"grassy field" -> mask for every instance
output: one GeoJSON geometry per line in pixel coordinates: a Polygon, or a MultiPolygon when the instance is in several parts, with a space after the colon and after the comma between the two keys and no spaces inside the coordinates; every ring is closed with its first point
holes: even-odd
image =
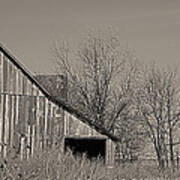
{"type": "Polygon", "coordinates": [[[168,179],[166,180],[175,179],[180,179],[180,171],[173,173],[168,169],[162,172],[160,172],[157,166],[153,163],[146,163],[138,161],[133,163],[129,163],[118,165],[114,167],[109,167],[105,166],[101,160],[96,160],[92,161],[88,160],[85,156],[81,157],[73,157],[70,152],[65,155],[60,154],[57,150],[53,150],[55,151],[37,153],[35,157],[31,158],[27,161],[21,161],[14,157],[9,155],[7,159],[1,159],[0,164],[0,180],[31,180],[29,179],[36,180],[159,180],[168,179]]]}

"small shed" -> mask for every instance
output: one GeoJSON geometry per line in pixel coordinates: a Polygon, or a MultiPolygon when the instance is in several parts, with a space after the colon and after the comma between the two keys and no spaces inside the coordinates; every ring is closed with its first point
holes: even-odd
{"type": "Polygon", "coordinates": [[[74,153],[81,153],[86,152],[89,158],[93,158],[99,156],[99,155],[103,157],[107,165],[114,165],[115,149],[115,142],[117,138],[98,125],[94,123],[69,104],[49,94],[49,93],[19,61],[7,50],[4,46],[0,45],[0,155],[4,157],[8,156],[8,149],[15,148],[19,154],[21,159],[28,158],[34,155],[35,149],[50,149],[57,144],[60,144],[60,146],[63,151],[68,148],[72,149],[74,153]]]}

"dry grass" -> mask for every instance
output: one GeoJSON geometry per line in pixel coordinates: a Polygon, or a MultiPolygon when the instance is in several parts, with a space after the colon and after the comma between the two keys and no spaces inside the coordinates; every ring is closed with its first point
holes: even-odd
{"type": "Polygon", "coordinates": [[[72,153],[70,152],[64,155],[60,154],[58,150],[53,150],[53,151],[37,153],[35,157],[30,159],[27,161],[21,161],[17,158],[13,158],[13,156],[8,156],[8,160],[1,159],[0,164],[0,180],[30,180],[28,179],[37,180],[148,180],[179,179],[180,175],[180,172],[173,173],[169,170],[162,172],[159,171],[156,165],[148,163],[136,162],[132,164],[131,163],[122,165],[119,165],[112,168],[105,166],[103,162],[100,159],[92,161],[88,160],[86,156],[80,157],[73,157],[72,153]]]}

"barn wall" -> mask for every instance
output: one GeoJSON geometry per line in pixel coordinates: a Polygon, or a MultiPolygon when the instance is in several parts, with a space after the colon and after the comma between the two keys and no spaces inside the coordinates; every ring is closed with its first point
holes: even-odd
{"type": "Polygon", "coordinates": [[[0,152],[3,157],[7,156],[8,150],[14,148],[22,158],[27,158],[33,155],[36,148],[44,149],[46,148],[50,148],[59,142],[59,136],[63,134],[63,115],[62,110],[56,105],[47,99],[38,87],[37,87],[25,76],[23,72],[19,69],[1,52],[0,55],[0,152]]]}
{"type": "Polygon", "coordinates": [[[17,154],[23,159],[27,159],[34,154],[36,149],[49,149],[56,145],[61,144],[63,150],[63,142],[65,137],[75,136],[79,137],[83,137],[102,138],[106,139],[106,164],[113,164],[114,160],[114,143],[109,139],[78,119],[73,115],[59,107],[55,104],[47,99],[43,93],[36,85],[32,83],[26,75],[10,60],[0,51],[0,152],[1,156],[6,157],[10,149],[14,148],[17,154]]]}

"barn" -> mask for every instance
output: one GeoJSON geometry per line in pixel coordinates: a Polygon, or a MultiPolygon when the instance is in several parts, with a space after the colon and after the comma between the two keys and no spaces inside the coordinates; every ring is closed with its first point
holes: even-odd
{"type": "Polygon", "coordinates": [[[28,70],[4,47],[0,44],[0,155],[3,157],[7,157],[11,149],[15,149],[21,159],[27,159],[33,156],[36,150],[51,149],[51,148],[59,145],[60,151],[64,151],[68,148],[72,149],[74,153],[79,153],[86,152],[89,157],[92,158],[100,155],[104,158],[106,165],[113,165],[114,163],[115,145],[116,137],[111,134],[101,127],[95,124],[76,109],[59,98],[51,96],[47,90],[43,88],[40,84],[28,70]]]}

